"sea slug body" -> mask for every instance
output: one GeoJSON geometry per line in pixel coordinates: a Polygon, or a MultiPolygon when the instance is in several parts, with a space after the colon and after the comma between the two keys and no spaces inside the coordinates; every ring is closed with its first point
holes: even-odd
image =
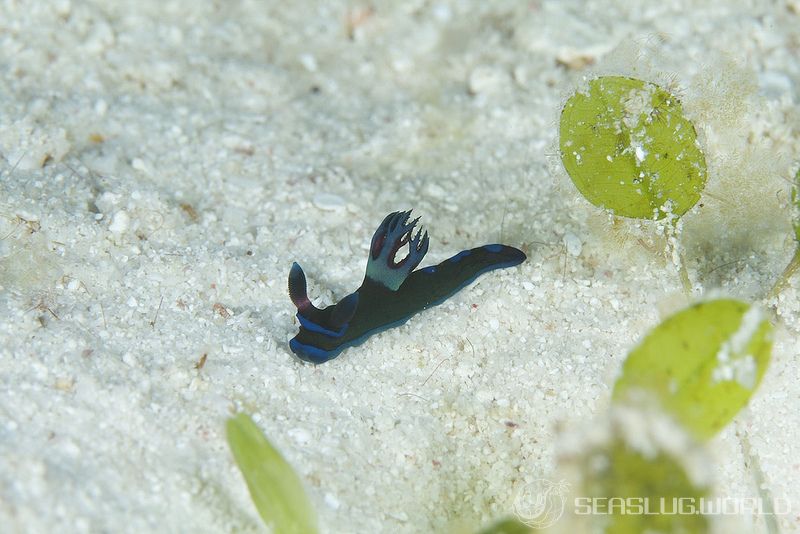
{"type": "Polygon", "coordinates": [[[518,265],[526,259],[525,254],[516,248],[499,244],[491,244],[463,251],[437,265],[415,270],[427,252],[429,241],[428,235],[420,229],[412,236],[419,218],[409,221],[411,211],[390,213],[383,221],[373,236],[364,281],[358,289],[334,305],[321,309],[314,306],[307,296],[306,279],[302,268],[295,262],[291,268],[288,283],[290,297],[297,309],[299,332],[289,343],[291,350],[302,360],[317,364],[323,363],[336,357],[346,348],[361,344],[371,335],[402,324],[416,313],[439,304],[488,271],[518,265]],[[397,262],[395,255],[405,244],[409,244],[409,254],[397,262]]]}

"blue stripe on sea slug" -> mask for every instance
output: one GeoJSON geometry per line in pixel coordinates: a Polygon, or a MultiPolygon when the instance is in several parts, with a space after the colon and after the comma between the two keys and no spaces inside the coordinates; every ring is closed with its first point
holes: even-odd
{"type": "Polygon", "coordinates": [[[447,260],[453,262],[458,262],[462,260],[465,257],[469,256],[471,252],[470,250],[465,250],[448,259],[450,260],[447,260]]]}
{"type": "Polygon", "coordinates": [[[347,328],[347,325],[343,325],[338,331],[333,331],[325,328],[305,317],[299,312],[295,315],[302,326],[310,331],[323,334],[332,337],[341,337],[347,328]]]}

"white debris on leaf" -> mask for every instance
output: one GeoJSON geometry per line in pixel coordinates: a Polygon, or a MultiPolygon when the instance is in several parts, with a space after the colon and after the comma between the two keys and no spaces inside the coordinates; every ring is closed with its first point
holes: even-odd
{"type": "Polygon", "coordinates": [[[753,306],[744,314],[740,327],[731,337],[729,341],[731,349],[734,353],[739,353],[743,351],[754,336],[764,319],[763,314],[760,308],[753,306]]]}
{"type": "Polygon", "coordinates": [[[721,346],[716,356],[718,364],[712,372],[712,382],[732,381],[734,380],[744,387],[750,389],[755,386],[757,375],[757,365],[752,355],[744,353],[757,332],[764,319],[760,308],[752,306],[743,316],[739,327],[721,346]]]}
{"type": "Polygon", "coordinates": [[[651,84],[646,84],[642,89],[632,89],[628,94],[623,103],[624,107],[625,115],[622,120],[626,127],[633,129],[640,125],[642,117],[646,117],[650,115],[653,110],[652,101],[652,97],[656,87],[651,84]]]}
{"type": "Polygon", "coordinates": [[[634,150],[634,154],[637,162],[637,164],[641,164],[645,159],[649,151],[646,151],[641,143],[632,141],[632,146],[634,150]]]}
{"type": "Polygon", "coordinates": [[[745,388],[752,389],[756,386],[757,368],[755,360],[752,355],[748,355],[738,358],[723,365],[718,365],[712,372],[712,382],[735,381],[745,388]]]}

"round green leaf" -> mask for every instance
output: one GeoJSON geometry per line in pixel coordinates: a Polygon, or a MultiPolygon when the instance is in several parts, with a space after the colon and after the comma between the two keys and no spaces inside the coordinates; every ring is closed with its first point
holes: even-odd
{"type": "Polygon", "coordinates": [[[562,111],[560,125],[560,153],[565,169],[582,195],[594,205],[611,210],[616,215],[644,219],[661,219],[669,213],[680,216],[697,203],[706,181],[706,161],[697,143],[695,127],[684,117],[679,100],[657,85],[629,77],[610,76],[597,78],[589,82],[587,90],[577,92],[569,98],[562,111]]]}
{"type": "Polygon", "coordinates": [[[697,304],[668,318],[648,334],[642,342],[629,355],[624,364],[622,374],[615,384],[613,396],[615,400],[625,400],[637,391],[644,390],[655,394],[664,408],[698,438],[710,438],[733,418],[746,404],[762,378],[770,357],[772,341],[772,326],[757,308],[736,300],[721,299],[697,304]]]}

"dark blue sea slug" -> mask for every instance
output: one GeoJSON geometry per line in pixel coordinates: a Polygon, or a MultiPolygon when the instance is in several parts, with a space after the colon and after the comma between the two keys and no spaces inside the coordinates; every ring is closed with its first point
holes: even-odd
{"type": "Polygon", "coordinates": [[[427,252],[429,241],[427,233],[422,234],[421,227],[412,238],[413,231],[419,218],[409,221],[411,211],[390,213],[383,221],[373,236],[364,281],[358,289],[334,305],[319,309],[310,302],[307,293],[305,273],[296,262],[290,270],[288,285],[290,297],[297,309],[299,332],[290,342],[290,349],[304,361],[320,364],[336,357],[346,348],[360,344],[371,335],[404,323],[416,313],[439,304],[469,284],[482,274],[495,269],[510,267],[521,263],[527,258],[522,251],[506,245],[492,244],[463,251],[439,264],[414,271],[427,252]],[[395,255],[405,244],[409,245],[409,255],[395,262],[395,255]]]}

